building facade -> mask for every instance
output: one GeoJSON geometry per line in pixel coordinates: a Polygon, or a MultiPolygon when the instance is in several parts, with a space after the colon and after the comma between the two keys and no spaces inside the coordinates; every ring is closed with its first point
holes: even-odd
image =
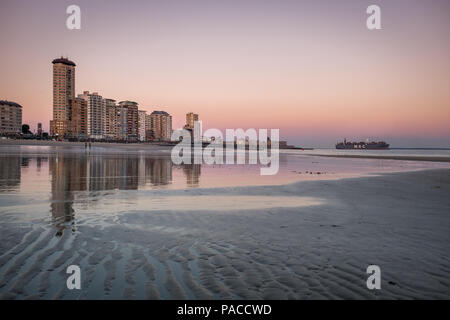
{"type": "Polygon", "coordinates": [[[20,134],[22,129],[22,106],[14,102],[4,100],[0,100],[0,134],[5,135],[16,134],[20,134]]]}
{"type": "Polygon", "coordinates": [[[38,123],[37,126],[37,134],[38,136],[42,136],[43,132],[42,127],[42,123],[38,123]]]}
{"type": "Polygon", "coordinates": [[[117,107],[117,111],[118,131],[118,139],[121,140],[127,140],[128,138],[128,108],[124,107],[125,106],[118,105],[117,107]]]}
{"type": "Polygon", "coordinates": [[[193,112],[190,112],[186,114],[186,123],[185,128],[188,129],[194,129],[194,123],[199,120],[198,114],[194,114],[193,112]]]}
{"type": "Polygon", "coordinates": [[[146,114],[145,121],[146,130],[145,134],[146,138],[146,141],[150,141],[154,140],[153,132],[151,126],[151,114],[146,114]]]}
{"type": "Polygon", "coordinates": [[[198,120],[200,119],[199,118],[198,114],[194,114],[193,112],[190,112],[186,114],[186,123],[184,127],[184,129],[189,131],[191,135],[191,141],[196,142],[198,142],[202,140],[202,122],[198,120]]]}
{"type": "Polygon", "coordinates": [[[155,140],[166,141],[170,141],[172,132],[172,116],[164,111],[153,111],[150,116],[150,123],[153,136],[155,140]]]}
{"type": "Polygon", "coordinates": [[[138,137],[139,141],[145,141],[146,139],[146,111],[142,110],[139,110],[138,113],[138,137]]]}
{"type": "Polygon", "coordinates": [[[109,140],[115,140],[119,139],[119,114],[117,109],[116,100],[110,99],[104,99],[105,109],[105,138],[109,140]]]}
{"type": "Polygon", "coordinates": [[[71,117],[70,102],[71,99],[75,98],[75,70],[76,64],[68,59],[61,57],[52,61],[53,67],[53,120],[50,121],[50,134],[53,136],[57,135],[60,136],[65,136],[68,132],[70,117],[71,117]]]}
{"type": "Polygon", "coordinates": [[[69,137],[80,139],[84,139],[88,138],[88,109],[87,100],[80,98],[75,98],[70,100],[71,114],[69,123],[68,128],[68,133],[69,137]]]}
{"type": "Polygon", "coordinates": [[[106,119],[105,104],[103,98],[97,92],[89,93],[90,92],[85,90],[83,94],[78,95],[78,97],[84,99],[87,103],[87,131],[89,139],[104,139],[105,129],[105,117],[106,119]]]}
{"type": "Polygon", "coordinates": [[[127,140],[133,141],[137,141],[138,139],[139,116],[138,113],[138,105],[136,102],[132,101],[120,101],[119,105],[121,109],[126,109],[127,125],[127,140]]]}

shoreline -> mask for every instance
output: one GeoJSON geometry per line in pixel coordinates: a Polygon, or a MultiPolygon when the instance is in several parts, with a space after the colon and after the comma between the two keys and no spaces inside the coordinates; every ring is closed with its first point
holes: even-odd
{"type": "MultiPolygon", "coordinates": [[[[299,155],[335,158],[346,158],[369,159],[394,160],[413,161],[442,162],[450,162],[450,157],[442,156],[399,155],[372,155],[350,154],[322,154],[300,153],[299,155]]],[[[141,143],[118,143],[114,142],[110,143],[106,142],[91,142],[91,147],[113,148],[118,149],[133,150],[137,151],[141,150],[159,152],[166,152],[171,150],[173,146],[169,145],[165,145],[162,143],[149,142],[141,143]]],[[[0,139],[0,146],[39,146],[62,147],[85,147],[85,142],[54,141],[36,140],[17,140],[5,139],[7,140],[0,139]]]]}
{"type": "Polygon", "coordinates": [[[338,158],[347,158],[370,159],[394,160],[413,161],[419,161],[440,162],[450,162],[450,157],[440,156],[426,156],[394,155],[348,155],[338,154],[334,155],[316,154],[304,154],[310,156],[327,157],[338,158]]]}
{"type": "MultiPolygon", "coordinates": [[[[3,146],[51,146],[60,147],[58,146],[67,147],[84,147],[86,142],[53,141],[43,140],[17,140],[5,139],[7,140],[0,139],[0,147],[3,146]]],[[[106,142],[90,142],[92,147],[117,148],[140,150],[165,151],[171,150],[172,146],[166,146],[159,143],[118,143],[114,142],[110,143],[106,142]]]]}

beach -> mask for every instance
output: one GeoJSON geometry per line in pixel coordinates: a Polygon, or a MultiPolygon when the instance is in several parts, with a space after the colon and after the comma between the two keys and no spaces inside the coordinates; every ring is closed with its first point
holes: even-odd
{"type": "MultiPolygon", "coordinates": [[[[145,150],[155,152],[170,152],[172,147],[168,146],[161,145],[158,143],[120,143],[98,142],[88,142],[88,146],[95,147],[107,149],[114,149],[112,148],[127,150],[131,150],[135,151],[140,150],[145,150]]],[[[84,148],[86,144],[85,142],[53,141],[51,140],[34,140],[32,139],[28,140],[0,139],[0,146],[37,146],[46,147],[75,147],[84,148]]]]}
{"type": "MultiPolygon", "coordinates": [[[[320,149],[313,153],[307,149],[303,150],[299,149],[294,151],[300,154],[313,156],[341,158],[361,158],[393,160],[414,161],[446,162],[450,162],[450,155],[423,155],[379,154],[374,154],[369,151],[360,151],[356,154],[353,153],[354,150],[347,151],[347,154],[337,153],[330,154],[328,150],[322,153],[320,149]]],[[[166,154],[170,154],[172,147],[157,142],[135,143],[127,143],[91,142],[91,148],[94,147],[104,149],[110,149],[136,151],[143,151],[151,153],[166,154]]],[[[26,140],[0,139],[0,146],[29,146],[66,147],[72,147],[85,148],[85,142],[54,141],[50,140],[26,140]]],[[[289,149],[281,149],[280,152],[293,152],[289,149]]]]}
{"type": "Polygon", "coordinates": [[[15,146],[16,151],[0,157],[4,169],[0,182],[0,299],[395,299],[450,299],[450,273],[450,168],[447,163],[383,160],[326,158],[288,155],[282,162],[287,180],[266,180],[264,184],[252,183],[248,169],[214,168],[170,167],[170,160],[156,160],[147,155],[113,155],[107,154],[79,155],[83,147],[50,150],[37,152],[34,147],[15,146]],[[78,264],[82,271],[82,289],[71,291],[66,288],[66,267],[78,264]],[[378,265],[381,269],[381,290],[367,290],[368,265],[378,265]],[[372,168],[373,173],[345,175],[347,161],[360,172],[372,168]],[[334,174],[312,174],[317,167],[336,170],[334,174]],[[225,176],[235,177],[226,184],[225,176]],[[212,172],[220,172],[216,181],[212,172]],[[149,174],[148,181],[139,181],[149,174]],[[187,183],[178,184],[179,178],[187,183]]]}
{"type": "MultiPolygon", "coordinates": [[[[450,0],[420,1],[102,1],[23,1],[1,0],[0,19],[3,49],[0,54],[0,300],[12,305],[13,312],[25,310],[38,314],[35,301],[31,308],[17,308],[17,300],[44,300],[46,305],[53,300],[108,300],[113,307],[100,307],[102,315],[116,309],[131,314],[118,300],[146,300],[144,314],[163,319],[238,318],[293,318],[305,315],[302,300],[450,300],[450,0]]],[[[324,308],[308,303],[315,314],[324,310],[337,315],[340,307],[324,308]]]]}

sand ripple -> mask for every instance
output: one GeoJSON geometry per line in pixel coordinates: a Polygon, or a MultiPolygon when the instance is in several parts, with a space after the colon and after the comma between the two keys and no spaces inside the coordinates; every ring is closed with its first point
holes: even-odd
{"type": "Polygon", "coordinates": [[[176,194],[153,202],[143,193],[142,203],[152,203],[150,210],[139,209],[116,212],[106,203],[93,208],[75,207],[75,221],[53,225],[45,215],[26,224],[3,210],[0,216],[0,297],[16,299],[34,298],[43,299],[276,299],[366,299],[450,298],[450,201],[447,196],[450,189],[450,175],[448,171],[429,171],[334,181],[319,181],[280,186],[229,189],[226,194],[197,190],[182,196],[176,194]],[[377,263],[382,269],[382,291],[369,291],[365,286],[366,266],[377,263]],[[82,290],[67,291],[65,268],[71,264],[80,265],[82,270],[82,290]],[[205,210],[214,206],[223,207],[223,210],[205,210]],[[173,205],[167,203],[169,198],[178,203],[173,205]],[[201,210],[194,209],[199,201],[201,210]],[[237,201],[230,205],[230,199],[237,201]]]}

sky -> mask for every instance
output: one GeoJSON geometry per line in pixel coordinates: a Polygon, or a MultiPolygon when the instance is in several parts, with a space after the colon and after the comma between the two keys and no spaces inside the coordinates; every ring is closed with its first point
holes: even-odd
{"type": "Polygon", "coordinates": [[[142,111],[165,110],[173,116],[173,128],[183,127],[186,112],[198,112],[204,128],[231,128],[280,129],[280,138],[298,146],[331,147],[339,140],[386,140],[396,147],[450,147],[450,0],[369,0],[314,0],[303,1],[271,0],[178,0],[145,1],[89,0],[52,1],[44,0],[0,0],[0,71],[0,99],[13,101],[23,105],[23,119],[34,131],[39,121],[47,131],[52,115],[52,60],[61,56],[67,57],[76,63],[76,95],[85,91],[97,92],[105,98],[137,101],[142,111]],[[73,3],[81,7],[81,30],[66,29],[66,8],[73,3]],[[367,6],[375,4],[381,7],[381,30],[367,30],[367,6]]]}

